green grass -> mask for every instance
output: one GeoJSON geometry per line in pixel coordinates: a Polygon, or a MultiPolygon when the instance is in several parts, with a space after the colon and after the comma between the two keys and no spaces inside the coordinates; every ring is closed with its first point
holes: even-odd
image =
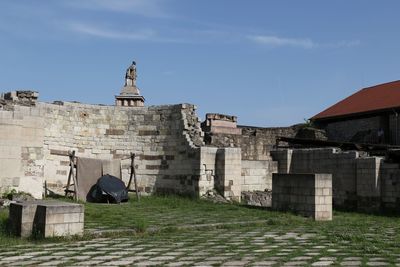
{"type": "Polygon", "coordinates": [[[183,198],[175,196],[154,196],[152,197],[142,197],[141,201],[131,200],[130,202],[118,205],[108,204],[101,204],[87,203],[85,209],[85,221],[88,228],[94,228],[98,227],[105,228],[113,228],[117,227],[126,228],[132,228],[139,221],[146,221],[149,227],[156,228],[222,223],[249,222],[255,222],[261,220],[270,220],[272,224],[275,219],[277,224],[287,224],[293,221],[303,222],[311,220],[283,213],[273,212],[267,212],[267,210],[246,208],[245,206],[230,204],[214,204],[204,200],[183,198]]]}
{"type": "Polygon", "coordinates": [[[24,243],[24,241],[18,238],[16,238],[9,234],[8,230],[7,232],[8,216],[8,209],[0,209],[0,245],[3,244],[12,245],[16,245],[24,243]]]}
{"type": "MultiPolygon", "coordinates": [[[[215,204],[203,200],[183,198],[175,196],[154,196],[150,197],[142,197],[139,203],[132,197],[130,202],[118,205],[114,204],[99,204],[89,203],[85,204],[85,230],[94,229],[123,230],[137,230],[136,238],[142,238],[144,242],[151,240],[161,240],[170,239],[178,242],[182,236],[191,236],[195,243],[199,233],[210,231],[231,232],[240,232],[244,233],[254,231],[273,232],[279,235],[283,235],[289,232],[316,234],[304,246],[306,248],[329,243],[361,255],[380,255],[390,259],[400,254],[400,219],[396,217],[389,217],[348,212],[334,212],[334,220],[330,222],[316,222],[310,219],[288,213],[276,212],[230,204],[215,204]],[[188,228],[188,226],[203,227],[198,229],[194,228],[188,228]],[[231,224],[236,222],[241,222],[246,224],[231,224]]],[[[21,244],[35,242],[71,242],[84,239],[92,239],[93,235],[87,234],[83,238],[65,239],[56,239],[37,241],[30,239],[20,239],[8,235],[6,228],[8,209],[2,209],[0,213],[0,246],[21,244]]],[[[107,237],[132,235],[132,231],[118,233],[108,233],[107,237]]],[[[266,238],[269,244],[275,242],[272,238],[266,238]]],[[[327,251],[322,250],[327,255],[331,254],[327,251]]],[[[293,239],[288,241],[293,243],[293,239]]]]}

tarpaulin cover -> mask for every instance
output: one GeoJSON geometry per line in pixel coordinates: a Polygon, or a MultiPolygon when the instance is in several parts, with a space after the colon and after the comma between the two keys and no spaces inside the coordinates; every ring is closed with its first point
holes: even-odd
{"type": "Polygon", "coordinates": [[[107,174],[99,178],[97,182],[91,189],[88,195],[88,201],[92,202],[105,203],[105,202],[112,203],[117,203],[124,202],[128,201],[128,191],[123,181],[113,176],[107,174]]]}
{"type": "Polygon", "coordinates": [[[87,158],[77,157],[77,179],[78,199],[82,201],[86,201],[89,192],[91,188],[102,175],[102,161],[98,159],[87,158]]]}

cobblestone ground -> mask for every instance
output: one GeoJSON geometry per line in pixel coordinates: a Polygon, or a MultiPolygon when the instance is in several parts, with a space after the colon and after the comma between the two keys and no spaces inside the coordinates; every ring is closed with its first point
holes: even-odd
{"type": "MultiPolygon", "coordinates": [[[[230,229],[208,229],[165,233],[152,236],[136,237],[100,238],[84,241],[43,244],[28,244],[11,247],[0,247],[0,265],[5,266],[122,266],[130,265],[137,266],[323,266],[332,265],[355,266],[380,266],[389,265],[400,266],[400,247],[390,244],[383,250],[373,248],[373,244],[355,245],[351,241],[339,239],[333,240],[301,228],[288,232],[271,231],[271,227],[237,227],[230,229]]],[[[394,242],[387,235],[387,242],[394,242]]],[[[372,231],[371,236],[375,235],[372,231]]]]}

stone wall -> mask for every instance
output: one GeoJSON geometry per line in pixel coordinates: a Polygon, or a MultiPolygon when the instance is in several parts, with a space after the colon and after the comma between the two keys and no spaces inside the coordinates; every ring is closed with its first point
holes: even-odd
{"type": "Polygon", "coordinates": [[[206,143],[208,145],[219,147],[240,147],[242,150],[242,159],[247,160],[270,160],[270,155],[269,153],[273,148],[276,143],[276,136],[295,137],[297,131],[297,127],[281,127],[267,128],[243,126],[238,126],[238,128],[241,132],[241,134],[236,133],[234,134],[231,133],[207,132],[207,128],[202,128],[205,129],[206,143]]]}
{"type": "Polygon", "coordinates": [[[41,115],[39,109],[32,107],[16,105],[9,109],[0,111],[0,192],[10,191],[13,188],[19,188],[19,190],[28,192],[39,199],[42,195],[42,190],[44,174],[44,155],[43,142],[45,134],[44,128],[45,124],[45,120],[41,115]]]}
{"type": "Polygon", "coordinates": [[[279,173],[328,173],[332,174],[334,205],[339,206],[352,207],[356,206],[356,201],[355,197],[356,191],[356,159],[358,158],[359,154],[353,151],[349,152],[342,152],[334,148],[326,148],[322,149],[299,149],[281,150],[272,152],[273,158],[278,161],[278,165],[279,173]]]}
{"type": "Polygon", "coordinates": [[[398,164],[389,163],[385,163],[383,158],[379,157],[373,157],[354,151],[343,152],[338,149],[332,148],[326,148],[322,149],[293,149],[272,151],[273,158],[278,161],[278,173],[328,173],[332,174],[333,191],[333,202],[334,206],[348,209],[357,209],[367,211],[377,211],[383,208],[398,210],[398,205],[400,202],[400,168],[398,164]]]}
{"type": "Polygon", "coordinates": [[[200,123],[195,113],[195,106],[187,104],[133,108],[57,102],[57,104],[38,103],[31,106],[24,106],[7,102],[7,109],[0,109],[0,191],[6,191],[15,188],[19,190],[29,192],[39,199],[42,194],[44,180],[52,191],[61,193],[66,183],[69,167],[68,151],[75,150],[77,156],[105,159],[122,159],[122,178],[126,183],[130,175],[130,161],[129,156],[131,152],[136,154],[136,166],[139,190],[150,193],[154,191],[171,191],[184,194],[198,194],[198,180],[200,169],[200,155],[199,146],[203,144],[203,139],[200,123]]]}
{"type": "Polygon", "coordinates": [[[365,143],[378,143],[378,131],[380,128],[384,129],[387,142],[389,139],[389,128],[387,116],[371,116],[373,117],[368,117],[348,119],[323,123],[324,122],[319,123],[321,128],[325,129],[328,139],[334,141],[350,142],[365,143]]]}
{"type": "Polygon", "coordinates": [[[88,105],[68,103],[62,105],[40,104],[48,127],[45,128],[44,148],[45,160],[45,177],[50,187],[58,186],[60,188],[65,182],[69,168],[66,155],[69,150],[75,150],[78,156],[105,159],[122,159],[122,178],[126,183],[129,177],[129,157],[130,152],[137,154],[136,169],[139,190],[149,193],[156,191],[171,191],[184,194],[197,191],[196,185],[192,181],[197,174],[199,156],[194,142],[199,141],[194,138],[200,131],[198,122],[190,121],[194,110],[194,106],[185,104],[180,105],[133,108],[88,105]]]}
{"type": "Polygon", "coordinates": [[[272,173],[276,173],[278,170],[278,163],[275,161],[262,161],[242,160],[241,165],[242,187],[242,191],[257,191],[272,190],[272,173]]]}
{"type": "Polygon", "coordinates": [[[15,189],[33,194],[37,199],[42,196],[44,182],[46,181],[48,188],[56,193],[63,193],[70,167],[68,153],[74,149],[77,157],[84,157],[102,159],[120,159],[122,164],[122,179],[127,183],[130,176],[130,153],[136,153],[135,165],[139,191],[149,193],[157,192],[174,193],[200,196],[211,190],[218,188],[222,195],[231,200],[240,201],[241,191],[241,148],[220,148],[204,146],[203,135],[198,118],[195,112],[196,107],[188,104],[142,107],[124,107],[80,104],[57,101],[54,105],[40,102],[30,106],[21,106],[17,103],[6,103],[7,109],[0,110],[0,133],[2,137],[0,145],[0,190],[5,191],[15,189]]]}
{"type": "Polygon", "coordinates": [[[273,174],[272,208],[276,210],[288,211],[288,210],[305,216],[314,218],[316,220],[332,220],[332,178],[331,174],[273,174]]]}

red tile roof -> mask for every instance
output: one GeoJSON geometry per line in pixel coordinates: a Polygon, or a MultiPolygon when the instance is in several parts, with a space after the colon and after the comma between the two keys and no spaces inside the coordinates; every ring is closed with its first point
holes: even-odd
{"type": "Polygon", "coordinates": [[[355,115],[368,112],[385,110],[400,107],[400,81],[394,81],[392,82],[386,83],[362,89],[354,94],[346,98],[325,110],[311,118],[313,120],[324,119],[336,117],[343,117],[351,115],[355,115]]]}

